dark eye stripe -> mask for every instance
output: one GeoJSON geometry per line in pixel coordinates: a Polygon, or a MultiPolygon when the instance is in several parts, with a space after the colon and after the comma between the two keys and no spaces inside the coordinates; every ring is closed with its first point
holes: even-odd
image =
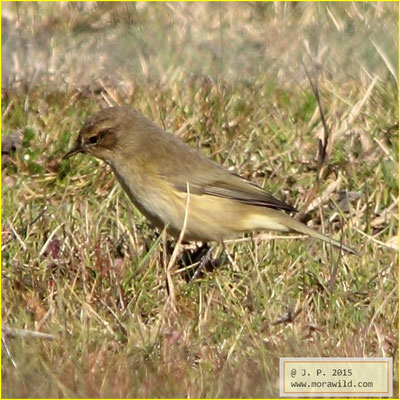
{"type": "Polygon", "coordinates": [[[105,129],[101,131],[98,134],[99,137],[103,137],[113,132],[111,129],[105,129]]]}
{"type": "Polygon", "coordinates": [[[110,129],[105,129],[97,133],[97,135],[94,135],[88,138],[87,141],[88,144],[93,144],[91,145],[97,144],[99,140],[103,138],[107,135],[112,133],[113,131],[110,129]]]}

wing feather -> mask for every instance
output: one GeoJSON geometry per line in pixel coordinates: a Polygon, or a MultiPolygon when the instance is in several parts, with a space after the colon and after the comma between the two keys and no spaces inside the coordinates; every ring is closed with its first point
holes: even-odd
{"type": "MultiPolygon", "coordinates": [[[[189,181],[190,191],[198,195],[210,195],[218,197],[226,198],[246,204],[282,210],[289,212],[298,212],[295,208],[288,204],[282,201],[277,199],[260,187],[245,179],[235,175],[230,175],[235,178],[228,181],[217,181],[200,184],[189,181]]],[[[179,190],[185,192],[187,191],[187,186],[179,184],[174,186],[179,190]]]]}

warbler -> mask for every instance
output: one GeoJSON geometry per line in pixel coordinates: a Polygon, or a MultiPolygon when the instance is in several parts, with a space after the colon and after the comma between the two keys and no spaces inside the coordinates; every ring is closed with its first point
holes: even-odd
{"type": "Polygon", "coordinates": [[[139,112],[127,106],[116,106],[101,110],[90,117],[80,130],[76,144],[62,159],[68,158],[78,153],[86,153],[103,160],[110,165],[117,179],[135,206],[154,225],[160,229],[167,228],[168,233],[178,238],[184,226],[185,214],[186,224],[183,237],[185,241],[220,242],[235,237],[245,232],[268,230],[287,232],[298,232],[323,241],[355,254],[354,250],[347,246],[310,228],[287,214],[296,212],[295,208],[277,199],[260,187],[213,162],[172,134],[165,131],[139,112]]]}

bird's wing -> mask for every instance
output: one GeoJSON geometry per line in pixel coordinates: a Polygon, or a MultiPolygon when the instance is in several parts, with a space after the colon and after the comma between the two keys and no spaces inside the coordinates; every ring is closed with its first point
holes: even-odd
{"type": "MultiPolygon", "coordinates": [[[[174,146],[165,146],[169,150],[162,155],[167,162],[159,164],[161,168],[157,171],[163,177],[179,191],[186,192],[188,182],[190,193],[201,195],[208,195],[231,199],[238,202],[257,206],[266,207],[282,210],[289,212],[298,212],[295,208],[275,198],[270,194],[258,186],[247,180],[225,169],[202,155],[196,150],[188,146],[174,136],[168,140],[173,140],[174,146]],[[175,168],[178,163],[179,168],[175,168]]],[[[158,140],[162,140],[165,137],[161,135],[158,140]]],[[[161,157],[159,151],[157,157],[161,157]]]]}
{"type": "MultiPolygon", "coordinates": [[[[216,179],[205,182],[200,179],[196,179],[196,176],[192,176],[188,181],[189,185],[189,191],[194,194],[201,195],[210,195],[234,200],[243,203],[257,206],[266,207],[282,210],[289,212],[298,212],[295,208],[275,198],[263,189],[249,181],[236,175],[232,174],[227,171],[224,171],[224,180],[216,179]]],[[[187,184],[182,182],[174,184],[176,189],[185,192],[187,191],[187,184]]]]}

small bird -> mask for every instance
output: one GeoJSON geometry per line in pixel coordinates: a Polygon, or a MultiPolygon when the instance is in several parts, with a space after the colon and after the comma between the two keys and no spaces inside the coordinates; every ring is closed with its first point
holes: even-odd
{"type": "Polygon", "coordinates": [[[356,254],[355,250],[310,228],[286,214],[297,212],[295,208],[275,198],[260,187],[222,167],[208,159],[174,135],[165,131],[139,112],[127,106],[116,106],[101,110],[90,117],[80,130],[76,144],[62,159],[68,158],[78,153],[87,153],[103,160],[110,165],[116,177],[136,207],[159,229],[167,228],[168,233],[177,238],[183,228],[186,211],[187,217],[183,240],[204,242],[215,241],[222,242],[246,232],[269,230],[301,233],[326,242],[350,253],[356,254]]]}

